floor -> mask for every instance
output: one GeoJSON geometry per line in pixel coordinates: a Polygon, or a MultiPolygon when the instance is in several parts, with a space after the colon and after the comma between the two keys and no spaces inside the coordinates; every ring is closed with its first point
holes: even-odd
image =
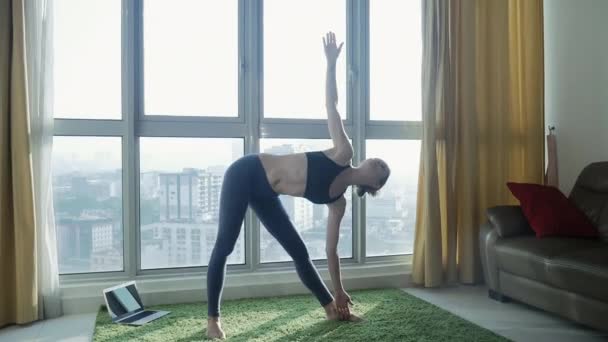
{"type": "Polygon", "coordinates": [[[96,315],[94,312],[89,314],[73,315],[64,316],[56,319],[36,322],[24,327],[10,326],[0,330],[0,342],[53,342],[57,341],[76,342],[84,342],[91,341],[93,332],[96,315]]]}
{"type": "MultiPolygon", "coordinates": [[[[515,303],[501,303],[488,299],[486,287],[481,286],[460,286],[451,288],[437,289],[424,289],[408,288],[403,290],[418,297],[514,341],[531,342],[537,342],[550,341],[554,342],[569,341],[583,342],[590,341],[608,341],[608,333],[602,333],[589,329],[527,306],[515,303]]],[[[25,327],[10,327],[0,330],[0,342],[30,341],[43,342],[57,341],[78,342],[91,340],[94,326],[95,314],[85,314],[66,316],[56,319],[34,323],[25,327]]]]}
{"type": "Polygon", "coordinates": [[[502,303],[489,299],[487,295],[487,288],[483,286],[458,286],[458,287],[439,289],[428,289],[408,288],[403,290],[476,324],[514,341],[531,342],[541,342],[546,341],[557,342],[574,341],[578,342],[597,341],[608,341],[608,334],[589,329],[556,316],[519,303],[502,303]]]}

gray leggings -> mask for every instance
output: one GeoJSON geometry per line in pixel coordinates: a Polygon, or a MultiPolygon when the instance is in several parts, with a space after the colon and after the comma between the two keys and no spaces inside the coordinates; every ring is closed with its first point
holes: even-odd
{"type": "Polygon", "coordinates": [[[247,155],[234,162],[228,169],[225,174],[221,191],[218,234],[208,267],[207,280],[208,316],[215,317],[220,316],[220,300],[224,282],[227,258],[233,250],[237,240],[248,204],[269,232],[282,246],[293,260],[298,274],[302,282],[317,298],[321,305],[325,306],[331,302],[333,298],[321,278],[310,258],[307,249],[300,236],[291,222],[277,195],[272,189],[267,180],[266,175],[258,155],[247,155]]]}

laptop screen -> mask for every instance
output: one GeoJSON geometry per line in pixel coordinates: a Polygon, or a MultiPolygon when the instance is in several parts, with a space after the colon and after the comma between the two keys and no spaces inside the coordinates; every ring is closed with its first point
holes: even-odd
{"type": "Polygon", "coordinates": [[[136,290],[135,285],[131,284],[126,286],[116,288],[111,291],[106,292],[106,298],[110,313],[114,317],[119,317],[125,314],[135,312],[143,309],[136,290]]]}

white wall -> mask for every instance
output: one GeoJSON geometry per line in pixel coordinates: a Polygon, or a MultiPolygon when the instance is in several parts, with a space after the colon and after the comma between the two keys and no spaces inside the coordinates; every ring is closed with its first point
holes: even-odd
{"type": "Polygon", "coordinates": [[[555,125],[558,144],[558,156],[560,183],[560,188],[568,195],[581,169],[592,161],[608,161],[608,0],[544,0],[545,72],[545,125],[555,125]]]}

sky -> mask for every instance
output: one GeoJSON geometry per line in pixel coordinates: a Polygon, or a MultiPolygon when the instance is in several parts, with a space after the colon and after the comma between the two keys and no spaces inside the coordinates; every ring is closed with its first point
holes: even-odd
{"type": "Polygon", "coordinates": [[[422,52],[421,23],[421,1],[413,0],[370,0],[370,119],[387,120],[407,120],[416,121],[421,120],[421,70],[422,52]]]}
{"type": "Polygon", "coordinates": [[[183,170],[183,168],[198,168],[202,169],[212,166],[228,166],[234,160],[243,155],[244,148],[243,139],[213,138],[154,138],[142,137],[140,140],[140,156],[141,164],[140,168],[142,172],[149,171],[166,171],[177,172],[183,170]]]}
{"type": "MultiPolygon", "coordinates": [[[[346,39],[346,1],[336,0],[307,0],[306,3],[280,0],[264,0],[264,40],[263,44],[264,54],[264,111],[267,117],[312,118],[325,118],[325,76],[326,64],[322,39],[327,31],[335,32],[338,45],[346,39]]],[[[344,47],[336,65],[336,76],[339,100],[338,110],[345,118],[346,88],[346,48],[344,47]]]]}
{"type": "Polygon", "coordinates": [[[55,117],[76,118],[120,119],[121,113],[121,0],[55,0],[54,5],[54,25],[53,30],[54,52],[53,60],[54,68],[54,107],[55,117]]]}
{"type": "Polygon", "coordinates": [[[147,114],[158,114],[236,116],[238,108],[238,10],[237,1],[211,1],[189,0],[170,1],[146,0],[144,4],[144,86],[145,110],[147,114]]]}
{"type": "MultiPolygon", "coordinates": [[[[145,110],[147,114],[236,116],[237,112],[238,89],[238,9],[236,0],[224,1],[177,0],[170,2],[155,0],[144,0],[144,76],[145,110]]],[[[121,109],[121,0],[55,0],[54,36],[55,46],[55,117],[120,119],[121,109]]],[[[304,7],[301,1],[281,0],[265,0],[263,45],[264,57],[264,108],[266,117],[309,118],[324,118],[325,61],[321,37],[329,30],[335,32],[339,43],[346,39],[346,0],[307,0],[304,7]]],[[[372,119],[420,120],[421,9],[419,1],[370,0],[370,98],[372,119]]],[[[337,77],[340,113],[345,116],[346,84],[346,49],[344,49],[337,66],[337,77]]]]}

